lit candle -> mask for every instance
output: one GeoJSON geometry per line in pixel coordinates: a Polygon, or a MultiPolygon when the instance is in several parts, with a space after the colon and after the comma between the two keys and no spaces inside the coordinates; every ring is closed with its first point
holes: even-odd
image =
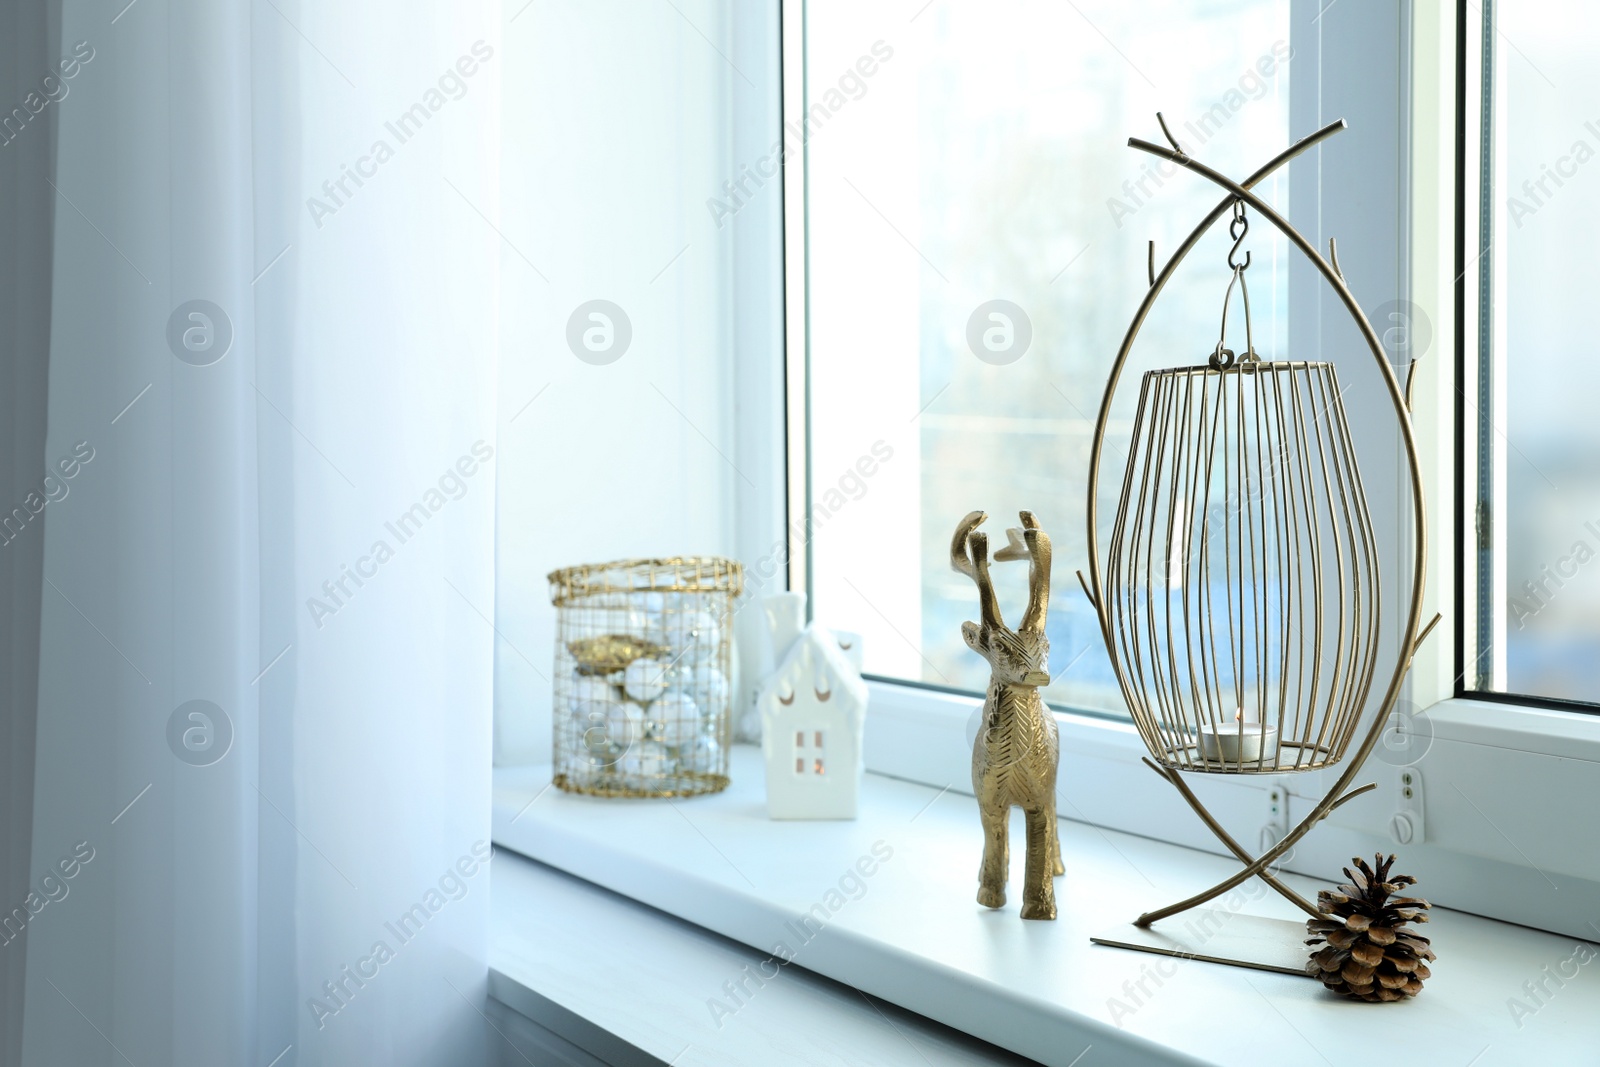
{"type": "Polygon", "coordinates": [[[1198,730],[1200,754],[1203,760],[1233,765],[1255,763],[1264,759],[1268,762],[1275,761],[1277,750],[1277,730],[1274,726],[1242,721],[1242,713],[1236,714],[1236,724],[1217,729],[1202,723],[1198,730]]]}

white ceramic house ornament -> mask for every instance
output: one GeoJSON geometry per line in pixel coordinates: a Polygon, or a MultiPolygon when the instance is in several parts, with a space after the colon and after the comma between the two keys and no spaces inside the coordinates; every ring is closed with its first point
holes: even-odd
{"type": "MultiPolygon", "coordinates": [[[[762,720],[769,818],[776,819],[855,819],[860,782],[864,769],[863,736],[868,689],[836,634],[814,623],[801,630],[805,595],[785,592],[764,601],[777,668],[764,685],[757,704],[762,720]]],[[[861,647],[858,635],[846,635],[856,651],[861,647]]]]}

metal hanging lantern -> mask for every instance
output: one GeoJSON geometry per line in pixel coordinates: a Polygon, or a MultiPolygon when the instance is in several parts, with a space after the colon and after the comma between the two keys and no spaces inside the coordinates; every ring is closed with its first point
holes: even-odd
{"type": "Polygon", "coordinates": [[[1253,346],[1244,262],[1234,262],[1249,229],[1243,201],[1235,201],[1222,334],[1206,365],[1150,371],[1144,377],[1106,571],[1106,600],[1132,717],[1156,760],[1168,768],[1246,773],[1315,769],[1341,759],[1356,730],[1377,657],[1378,564],[1371,525],[1334,369],[1330,363],[1261,362],[1253,346]],[[1225,347],[1229,302],[1236,286],[1242,293],[1247,346],[1241,357],[1225,347]]]}
{"type": "Polygon", "coordinates": [[[1345,284],[1332,241],[1328,260],[1250,189],[1290,159],[1345,127],[1341,119],[1290,147],[1240,184],[1183,154],[1162,120],[1171,149],[1132,138],[1129,144],[1201,175],[1228,192],[1157,274],[1151,244],[1149,288],[1111,369],[1095,428],[1088,485],[1089,578],[1084,582],[1130,713],[1157,769],[1245,867],[1209,890],[1139,917],[1133,930],[1093,939],[1100,943],[1304,973],[1303,925],[1233,917],[1233,947],[1206,936],[1204,950],[1179,934],[1150,931],[1151,924],[1212,899],[1257,876],[1312,917],[1320,910],[1275,878],[1270,867],[1333,808],[1374,786],[1350,787],[1381,733],[1417,647],[1438,620],[1419,632],[1425,544],[1423,498],[1408,405],[1375,333],[1345,284]],[[1411,606],[1399,646],[1403,651],[1364,735],[1361,720],[1378,667],[1382,588],[1376,543],[1334,365],[1325,362],[1262,361],[1253,345],[1246,274],[1250,260],[1236,258],[1249,230],[1249,210],[1266,219],[1312,261],[1354,318],[1381,370],[1400,425],[1410,471],[1416,536],[1411,571],[1411,606]],[[1139,330],[1165,284],[1207,230],[1231,210],[1229,270],[1219,341],[1203,365],[1151,371],[1143,378],[1118,505],[1103,565],[1098,540],[1097,480],[1113,396],[1139,330]],[[1256,857],[1239,845],[1199,802],[1179,773],[1276,774],[1342,765],[1344,773],[1305,819],[1256,857]],[[1225,347],[1233,289],[1242,296],[1246,342],[1239,354],[1225,347]]]}

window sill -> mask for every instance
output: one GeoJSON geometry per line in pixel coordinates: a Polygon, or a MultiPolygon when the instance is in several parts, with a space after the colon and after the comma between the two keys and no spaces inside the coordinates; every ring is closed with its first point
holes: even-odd
{"type": "MultiPolygon", "coordinates": [[[[1050,923],[1022,922],[1016,915],[1022,849],[1013,847],[1012,904],[994,913],[973,901],[979,841],[969,797],[870,773],[863,784],[860,819],[841,822],[771,822],[765,818],[760,752],[740,745],[732,751],[734,784],[723,795],[684,801],[603,801],[550,790],[548,768],[501,768],[495,776],[494,842],[769,954],[782,942],[798,965],[1043,1063],[1067,1064],[1093,1044],[1097,1063],[1257,1063],[1262,1049],[1348,1046],[1351,1025],[1402,1061],[1467,1063],[1490,1046],[1514,1050],[1517,1062],[1576,1061],[1592,1038],[1588,993],[1556,990],[1534,1017],[1512,1020],[1506,1000],[1574,954],[1573,940],[1456,912],[1437,910],[1430,932],[1442,958],[1422,997],[1389,1010],[1338,1001],[1307,979],[1194,963],[1184,964],[1157,989],[1145,975],[1153,956],[1090,945],[1089,936],[1127,922],[1144,907],[1164,904],[1235,869],[1230,862],[1196,851],[1066,820],[1060,824],[1066,875],[1056,882],[1061,919],[1050,923]],[[824,928],[803,945],[795,934],[797,920],[827,895],[879,841],[893,853],[875,864],[858,899],[845,898],[824,928]],[[1141,978],[1151,995],[1129,999],[1141,978]]],[[[1293,919],[1277,898],[1260,897],[1241,910],[1293,919]]],[[[1317,882],[1290,875],[1301,892],[1315,892],[1317,882]]]]}
{"type": "MultiPolygon", "coordinates": [[[[1600,716],[1477,701],[1449,700],[1416,717],[1412,750],[1374,752],[1357,780],[1378,788],[1341,807],[1296,847],[1289,869],[1316,877],[1335,877],[1351,856],[1396,850],[1434,903],[1585,939],[1595,935],[1595,901],[1600,899],[1600,822],[1565,815],[1587,811],[1600,793],[1600,716]],[[1401,774],[1410,770],[1425,807],[1422,837],[1401,845],[1390,833],[1391,818],[1401,808],[1401,774]]],[[[1057,810],[1065,817],[1221,854],[1221,847],[1172,789],[1164,785],[1139,761],[1147,752],[1130,722],[1057,712],[1062,741],[1057,810]]],[[[867,769],[922,784],[969,792],[971,738],[981,699],[873,680],[866,732],[867,769]]],[[[1267,790],[1274,785],[1285,791],[1290,821],[1299,820],[1333,783],[1338,769],[1297,774],[1248,776],[1188,775],[1188,782],[1210,811],[1245,847],[1257,847],[1268,818],[1267,790]]]]}
{"type": "Polygon", "coordinates": [[[1425,711],[1435,738],[1584,761],[1600,764],[1600,715],[1464,698],[1443,700],[1425,711]]]}
{"type": "MultiPolygon", "coordinates": [[[[506,1037],[534,1062],[619,1067],[688,1067],[706,1063],[784,1067],[846,1062],[863,1067],[890,1067],[911,1061],[937,1067],[1019,1067],[1024,1061],[1007,1052],[799,968],[785,970],[782,982],[754,982],[768,955],[541,864],[501,851],[494,864],[489,991],[518,1018],[499,1013],[506,1037]],[[707,1005],[715,1000],[729,1003],[725,985],[743,981],[745,990],[735,1012],[714,1016],[707,1005]]],[[[506,1056],[505,1064],[521,1064],[520,1057],[506,1056]]]]}

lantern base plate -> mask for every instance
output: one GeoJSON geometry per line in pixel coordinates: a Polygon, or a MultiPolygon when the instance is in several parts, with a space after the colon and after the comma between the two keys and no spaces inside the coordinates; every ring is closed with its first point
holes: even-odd
{"type": "Polygon", "coordinates": [[[1217,909],[1195,908],[1145,928],[1129,924],[1090,938],[1094,944],[1308,977],[1305,968],[1310,952],[1305,942],[1307,936],[1305,922],[1260,917],[1217,909]]]}

